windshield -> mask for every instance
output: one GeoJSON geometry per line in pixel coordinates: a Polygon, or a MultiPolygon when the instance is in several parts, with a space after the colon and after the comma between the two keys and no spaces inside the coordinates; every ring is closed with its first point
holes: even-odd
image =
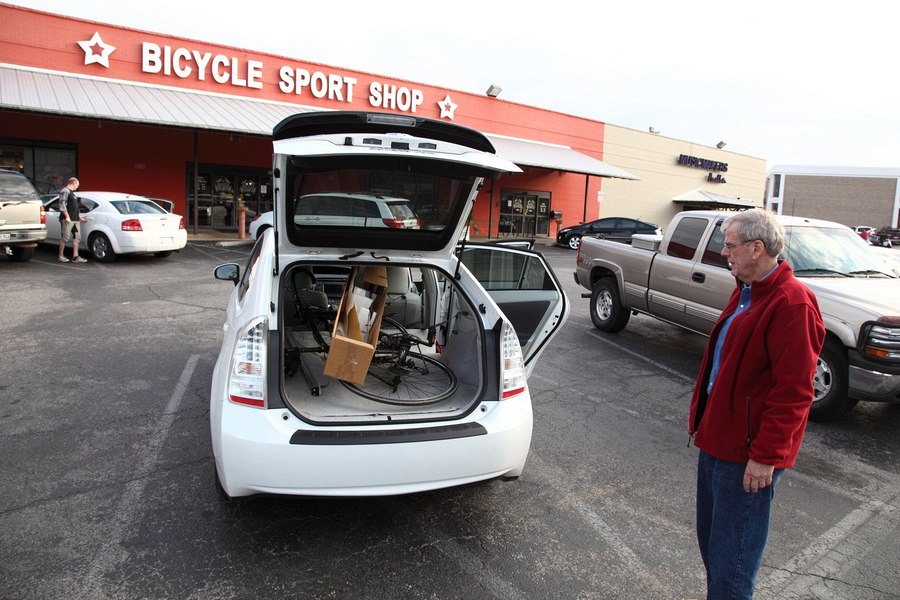
{"type": "Polygon", "coordinates": [[[879,273],[890,274],[884,262],[877,257],[860,237],[850,229],[815,227],[787,227],[786,232],[785,247],[782,254],[797,274],[805,276],[821,274],[826,276],[830,274],[857,275],[875,275],[879,273]]]}
{"type": "Polygon", "coordinates": [[[289,238],[298,245],[398,248],[442,248],[470,208],[470,197],[481,177],[469,170],[438,161],[418,160],[400,160],[389,157],[356,157],[351,161],[320,160],[307,157],[289,157],[285,182],[285,196],[289,238]]]}
{"type": "Polygon", "coordinates": [[[148,200],[122,200],[118,201],[111,201],[112,206],[121,214],[166,214],[165,210],[155,203],[148,200]]]}

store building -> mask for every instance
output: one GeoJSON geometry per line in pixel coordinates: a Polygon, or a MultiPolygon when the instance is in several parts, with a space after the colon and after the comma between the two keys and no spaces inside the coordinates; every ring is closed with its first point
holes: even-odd
{"type": "Polygon", "coordinates": [[[189,226],[234,229],[237,203],[242,202],[253,213],[271,209],[271,131],[275,124],[292,113],[322,110],[386,111],[451,121],[486,133],[500,153],[524,169],[485,186],[476,201],[472,221],[478,234],[554,235],[558,227],[610,215],[640,217],[648,213],[665,225],[667,212],[690,206],[673,201],[676,196],[698,189],[727,200],[761,202],[765,161],[694,144],[611,126],[597,121],[498,99],[495,87],[480,95],[211,43],[184,39],[0,4],[0,152],[0,164],[18,166],[42,193],[56,193],[70,175],[78,175],[84,189],[123,191],[175,201],[175,211],[186,216],[189,226]]]}
{"type": "Polygon", "coordinates": [[[876,228],[889,227],[897,228],[900,223],[900,169],[892,168],[830,167],[786,165],[776,165],[767,173],[766,190],[766,207],[779,214],[810,216],[838,222],[851,227],[862,225],[876,228]]]}

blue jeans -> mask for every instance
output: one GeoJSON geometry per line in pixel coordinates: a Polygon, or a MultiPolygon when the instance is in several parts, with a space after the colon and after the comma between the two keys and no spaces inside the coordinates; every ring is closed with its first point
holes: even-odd
{"type": "Polygon", "coordinates": [[[712,600],[752,598],[756,577],[760,567],[768,535],[771,502],[774,496],[774,488],[784,469],[778,469],[773,473],[773,484],[755,493],[747,493],[742,489],[745,464],[720,460],[701,450],[698,461],[696,518],[697,536],[701,554],[707,573],[707,599],[712,600]]]}

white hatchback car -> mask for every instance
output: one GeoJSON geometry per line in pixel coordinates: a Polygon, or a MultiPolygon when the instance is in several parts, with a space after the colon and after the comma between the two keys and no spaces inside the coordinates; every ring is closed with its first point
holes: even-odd
{"type": "MultiPolygon", "coordinates": [[[[78,192],[77,195],[81,202],[81,215],[87,220],[78,224],[80,228],[80,247],[90,251],[94,258],[101,262],[112,262],[118,254],[134,253],[151,253],[159,257],[165,257],[185,247],[187,242],[187,233],[182,216],[167,212],[155,201],[142,196],[117,192],[78,192]]],[[[59,202],[58,198],[45,203],[47,235],[46,243],[58,243],[61,236],[61,227],[59,219],[59,202]]]]}
{"type": "Polygon", "coordinates": [[[483,179],[519,169],[496,155],[485,135],[460,126],[423,118],[369,113],[323,112],[295,115],[274,128],[275,226],[260,236],[243,271],[238,264],[219,265],[214,276],[236,284],[228,302],[224,338],[211,383],[210,418],[217,487],[227,497],[267,494],[334,496],[369,496],[418,492],[497,478],[514,479],[523,472],[532,437],[532,406],[526,379],[542,350],[567,319],[569,302],[543,256],[526,248],[463,242],[464,226],[483,179]],[[415,213],[429,215],[420,228],[394,228],[359,220],[336,225],[296,219],[298,202],[309,194],[374,195],[404,199],[415,213]]]}

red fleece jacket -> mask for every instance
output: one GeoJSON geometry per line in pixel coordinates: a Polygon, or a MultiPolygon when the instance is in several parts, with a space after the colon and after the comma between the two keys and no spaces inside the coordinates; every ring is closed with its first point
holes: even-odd
{"type": "Polygon", "coordinates": [[[794,277],[792,268],[781,260],[775,271],[764,280],[752,282],[750,307],[732,320],[722,351],[720,366],[712,392],[706,393],[716,340],[724,320],[736,311],[740,295],[739,283],[713,329],[691,400],[689,430],[697,447],[722,460],[745,463],[750,460],[784,469],[793,466],[800,447],[814,393],[813,376],[825,335],[824,325],[814,293],[794,277]]]}

